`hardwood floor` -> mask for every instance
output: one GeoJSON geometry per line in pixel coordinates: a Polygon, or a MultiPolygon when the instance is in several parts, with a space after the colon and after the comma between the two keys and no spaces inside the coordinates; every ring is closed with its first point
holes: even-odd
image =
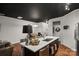
{"type": "Polygon", "coordinates": [[[58,50],[58,51],[55,56],[76,56],[76,52],[71,50],[71,49],[61,44],[60,43],[58,50]]]}
{"type": "MultiPolygon", "coordinates": [[[[76,56],[76,52],[71,50],[71,49],[61,44],[60,43],[58,50],[58,51],[55,56],[76,56]]],[[[14,45],[13,54],[13,56],[21,56],[22,54],[22,52],[21,47],[19,43],[18,43],[14,45]]]]}

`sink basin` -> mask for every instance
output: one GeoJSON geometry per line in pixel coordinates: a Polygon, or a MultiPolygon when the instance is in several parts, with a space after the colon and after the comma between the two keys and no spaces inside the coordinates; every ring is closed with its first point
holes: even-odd
{"type": "Polygon", "coordinates": [[[54,40],[51,38],[47,38],[42,41],[44,41],[48,42],[49,41],[54,40]]]}

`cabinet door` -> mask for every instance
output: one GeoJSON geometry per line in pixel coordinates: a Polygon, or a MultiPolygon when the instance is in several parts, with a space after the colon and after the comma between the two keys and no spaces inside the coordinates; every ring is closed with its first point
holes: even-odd
{"type": "Polygon", "coordinates": [[[50,55],[55,55],[57,53],[59,46],[60,42],[58,38],[57,40],[56,40],[50,44],[50,49],[49,47],[50,51],[50,55]]]}
{"type": "Polygon", "coordinates": [[[47,46],[45,47],[39,51],[39,56],[49,56],[49,46],[47,46]]]}

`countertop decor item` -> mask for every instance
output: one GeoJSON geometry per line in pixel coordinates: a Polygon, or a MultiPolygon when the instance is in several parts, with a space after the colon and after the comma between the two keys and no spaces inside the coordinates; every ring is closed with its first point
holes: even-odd
{"type": "Polygon", "coordinates": [[[38,45],[40,41],[39,40],[35,34],[32,34],[31,36],[30,45],[38,45]]]}
{"type": "Polygon", "coordinates": [[[24,25],[23,28],[23,33],[27,33],[28,34],[25,39],[28,39],[26,41],[26,45],[30,44],[29,43],[32,31],[32,26],[30,25],[24,25]]]}

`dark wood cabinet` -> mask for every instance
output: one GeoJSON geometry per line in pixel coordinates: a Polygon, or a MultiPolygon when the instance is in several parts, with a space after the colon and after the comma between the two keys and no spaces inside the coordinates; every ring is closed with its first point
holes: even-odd
{"type": "Polygon", "coordinates": [[[39,56],[49,56],[49,45],[45,47],[40,50],[39,51],[39,56]]]}
{"type": "Polygon", "coordinates": [[[57,53],[59,46],[60,42],[58,38],[57,40],[53,41],[50,45],[49,43],[49,52],[50,56],[53,55],[55,55],[57,53]]]}

